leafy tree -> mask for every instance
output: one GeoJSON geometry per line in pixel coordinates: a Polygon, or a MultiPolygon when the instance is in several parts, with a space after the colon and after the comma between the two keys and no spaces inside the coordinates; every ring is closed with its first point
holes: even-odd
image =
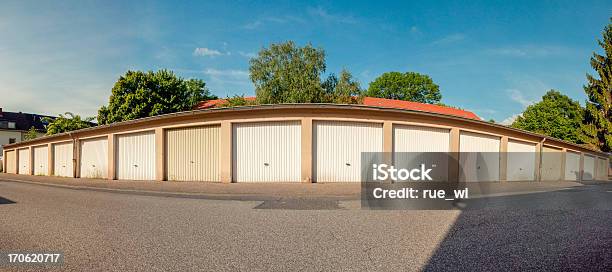
{"type": "Polygon", "coordinates": [[[408,72],[404,73],[398,72],[386,72],[371,82],[365,96],[402,100],[434,104],[440,102],[441,98],[441,94],[439,90],[439,86],[433,82],[433,81],[429,76],[413,72],[408,72]]]}
{"type": "Polygon", "coordinates": [[[579,128],[583,117],[583,109],[578,102],[573,100],[567,96],[555,90],[550,90],[542,97],[542,101],[527,107],[525,111],[513,122],[512,127],[543,134],[575,143],[580,143],[581,132],[579,128]]]}
{"type": "Polygon", "coordinates": [[[67,111],[64,115],[60,114],[57,118],[53,119],[48,117],[44,117],[43,121],[49,123],[46,127],[47,131],[46,135],[51,135],[71,131],[91,127],[94,117],[88,117],[83,119],[78,115],[68,112],[67,111]]]}
{"type": "Polygon", "coordinates": [[[32,126],[26,133],[24,136],[24,139],[27,140],[31,140],[37,138],[38,138],[38,132],[35,127],[32,126]]]}
{"type": "Polygon", "coordinates": [[[173,72],[166,70],[161,70],[156,72],[128,71],[125,75],[120,77],[113,87],[108,106],[101,107],[98,112],[98,124],[106,124],[181,111],[190,110],[199,102],[205,100],[216,99],[205,86],[205,82],[199,79],[192,79],[186,80],[176,76],[173,72]]]}
{"type": "Polygon", "coordinates": [[[256,101],[246,100],[244,96],[234,95],[236,96],[226,98],[226,102],[219,105],[219,107],[234,107],[241,106],[256,105],[257,103],[256,101]]]}
{"type": "Polygon", "coordinates": [[[323,88],[325,92],[325,96],[321,102],[329,103],[346,104],[355,104],[360,102],[361,98],[362,90],[359,83],[354,80],[352,74],[344,69],[340,72],[340,77],[338,78],[333,74],[328,77],[322,84],[322,88],[323,88]]]}
{"type": "Polygon", "coordinates": [[[258,54],[258,56],[250,60],[250,77],[254,84],[258,103],[265,104],[288,103],[314,103],[321,102],[324,98],[324,91],[320,80],[321,74],[326,70],[325,55],[323,49],[313,47],[309,44],[303,47],[297,47],[293,41],[286,41],[288,42],[277,44],[271,44],[269,48],[263,48],[258,54]]]}
{"type": "Polygon", "coordinates": [[[593,53],[590,63],[592,68],[597,72],[598,78],[587,73],[588,84],[584,88],[588,98],[586,105],[584,123],[581,127],[583,134],[581,138],[588,146],[599,149],[606,152],[612,151],[612,23],[610,23],[604,28],[603,35],[603,39],[598,41],[599,45],[604,49],[604,55],[593,53]]]}

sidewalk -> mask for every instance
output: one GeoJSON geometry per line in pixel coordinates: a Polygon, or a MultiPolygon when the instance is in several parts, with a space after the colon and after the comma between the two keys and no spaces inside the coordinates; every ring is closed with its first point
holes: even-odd
{"type": "MultiPolygon", "coordinates": [[[[74,178],[22,175],[0,173],[0,182],[20,182],[59,187],[77,190],[90,190],[132,194],[192,198],[228,200],[275,200],[283,198],[312,199],[359,200],[361,195],[361,183],[233,183],[229,184],[206,182],[135,181],[74,178]]],[[[557,182],[521,182],[489,183],[468,184],[471,196],[478,197],[496,196],[529,193],[552,191],[579,186],[590,185],[569,181],[561,181],[557,182]]]]}

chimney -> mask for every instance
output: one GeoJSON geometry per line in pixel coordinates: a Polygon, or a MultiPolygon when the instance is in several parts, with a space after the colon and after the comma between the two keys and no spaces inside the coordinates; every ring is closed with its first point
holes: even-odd
{"type": "Polygon", "coordinates": [[[0,106],[0,117],[3,117],[2,109],[0,106]]]}

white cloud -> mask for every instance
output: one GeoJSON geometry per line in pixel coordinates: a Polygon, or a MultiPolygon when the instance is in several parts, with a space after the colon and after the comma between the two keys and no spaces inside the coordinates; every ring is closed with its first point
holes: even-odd
{"type": "Polygon", "coordinates": [[[196,56],[211,56],[211,57],[223,55],[220,51],[203,47],[197,47],[199,48],[195,48],[193,54],[196,56]]]}
{"type": "Polygon", "coordinates": [[[308,12],[311,16],[320,18],[327,21],[348,24],[353,24],[357,23],[357,21],[354,17],[349,15],[333,14],[328,11],[325,9],[319,6],[320,7],[312,8],[308,8],[308,12]]]}
{"type": "Polygon", "coordinates": [[[248,58],[253,58],[257,56],[257,54],[252,52],[248,52],[238,51],[238,54],[241,56],[248,58]]]}
{"type": "Polygon", "coordinates": [[[212,68],[207,69],[202,72],[206,75],[217,77],[223,77],[244,78],[248,78],[249,74],[249,72],[245,70],[238,70],[232,69],[224,70],[220,70],[212,68]]]}
{"type": "Polygon", "coordinates": [[[286,15],[282,16],[278,16],[274,17],[272,16],[261,18],[251,22],[247,23],[242,26],[243,29],[251,30],[259,28],[263,26],[267,23],[281,24],[290,23],[302,23],[306,22],[302,18],[294,16],[289,15],[286,15]]]}
{"type": "Polygon", "coordinates": [[[512,124],[521,114],[514,114],[509,117],[505,119],[501,122],[499,123],[502,125],[508,126],[512,124]]]}
{"type": "Polygon", "coordinates": [[[414,35],[418,35],[422,34],[421,30],[416,26],[412,26],[411,28],[410,26],[409,32],[414,35]]]}
{"type": "Polygon", "coordinates": [[[526,107],[536,102],[525,97],[521,91],[517,89],[509,89],[505,92],[507,92],[511,100],[512,100],[519,103],[520,104],[524,107],[526,107]]]}
{"type": "Polygon", "coordinates": [[[455,33],[446,36],[433,42],[432,44],[437,45],[454,43],[462,41],[466,39],[466,35],[461,33],[455,33]]]}
{"type": "Polygon", "coordinates": [[[485,51],[491,55],[511,57],[522,57],[526,58],[539,57],[545,57],[552,56],[567,55],[571,50],[565,47],[557,46],[552,46],[548,45],[544,46],[524,45],[519,46],[508,46],[489,49],[485,51]]]}

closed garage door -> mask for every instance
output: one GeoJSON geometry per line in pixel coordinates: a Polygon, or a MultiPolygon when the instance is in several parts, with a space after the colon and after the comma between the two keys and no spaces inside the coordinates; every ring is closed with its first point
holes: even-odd
{"type": "Polygon", "coordinates": [[[468,182],[489,181],[499,181],[499,162],[500,138],[494,136],[465,132],[460,133],[460,172],[460,180],[468,182]]]}
{"type": "Polygon", "coordinates": [[[542,164],[541,173],[543,181],[556,181],[561,179],[562,175],[561,171],[562,157],[562,150],[560,149],[548,147],[544,147],[542,155],[542,164]]]}
{"type": "Polygon", "coordinates": [[[607,166],[608,164],[606,159],[604,158],[598,158],[598,162],[597,173],[598,171],[597,179],[600,180],[606,180],[607,178],[607,166]]]}
{"type": "Polygon", "coordinates": [[[84,178],[107,178],[108,160],[108,142],[107,137],[100,138],[83,140],[80,142],[80,176],[84,178]]]}
{"type": "Polygon", "coordinates": [[[536,144],[511,140],[508,142],[507,155],[507,181],[535,181],[535,176],[536,148],[536,144]]]}
{"type": "Polygon", "coordinates": [[[6,164],[7,170],[6,168],[6,173],[15,174],[17,173],[16,160],[16,151],[10,151],[6,152],[6,164]]]}
{"type": "Polygon", "coordinates": [[[30,150],[28,149],[22,149],[18,150],[19,159],[18,164],[19,169],[18,170],[18,174],[30,174],[30,150]]]}
{"type": "Polygon", "coordinates": [[[246,123],[234,124],[233,129],[233,180],[237,182],[299,182],[301,178],[301,127],[299,121],[291,121],[289,122],[268,122],[246,123]]]}
{"type": "Polygon", "coordinates": [[[117,178],[125,180],[154,180],[156,172],[155,167],[155,134],[153,130],[149,132],[145,132],[120,135],[117,136],[117,148],[118,152],[117,159],[117,178]]]}
{"type": "Polygon", "coordinates": [[[167,179],[173,181],[219,181],[219,126],[208,126],[204,127],[195,127],[172,129],[167,131],[167,179]]]}
{"type": "Polygon", "coordinates": [[[38,147],[34,147],[34,174],[37,175],[48,175],[48,150],[49,150],[47,146],[42,146],[38,147]]]}
{"type": "Polygon", "coordinates": [[[54,150],[53,154],[54,158],[54,175],[62,177],[73,177],[73,143],[61,143],[59,144],[54,144],[53,146],[54,150]]]}
{"type": "Polygon", "coordinates": [[[583,176],[583,180],[592,180],[594,179],[595,169],[595,158],[591,156],[585,155],[584,158],[584,165],[583,176]]]}
{"type": "Polygon", "coordinates": [[[578,181],[580,176],[580,154],[572,152],[566,152],[565,178],[565,180],[574,181],[578,181]]]}
{"type": "Polygon", "coordinates": [[[450,141],[449,129],[415,126],[397,125],[393,127],[394,151],[394,166],[408,169],[418,167],[422,164],[425,164],[427,168],[433,169],[431,176],[434,181],[447,181],[448,173],[448,165],[450,141]]]}
{"type": "Polygon", "coordinates": [[[360,182],[362,169],[361,160],[361,152],[383,152],[383,135],[382,124],[350,122],[330,121],[321,121],[315,123],[313,141],[316,150],[314,158],[315,162],[315,180],[318,182],[360,182]]]}

